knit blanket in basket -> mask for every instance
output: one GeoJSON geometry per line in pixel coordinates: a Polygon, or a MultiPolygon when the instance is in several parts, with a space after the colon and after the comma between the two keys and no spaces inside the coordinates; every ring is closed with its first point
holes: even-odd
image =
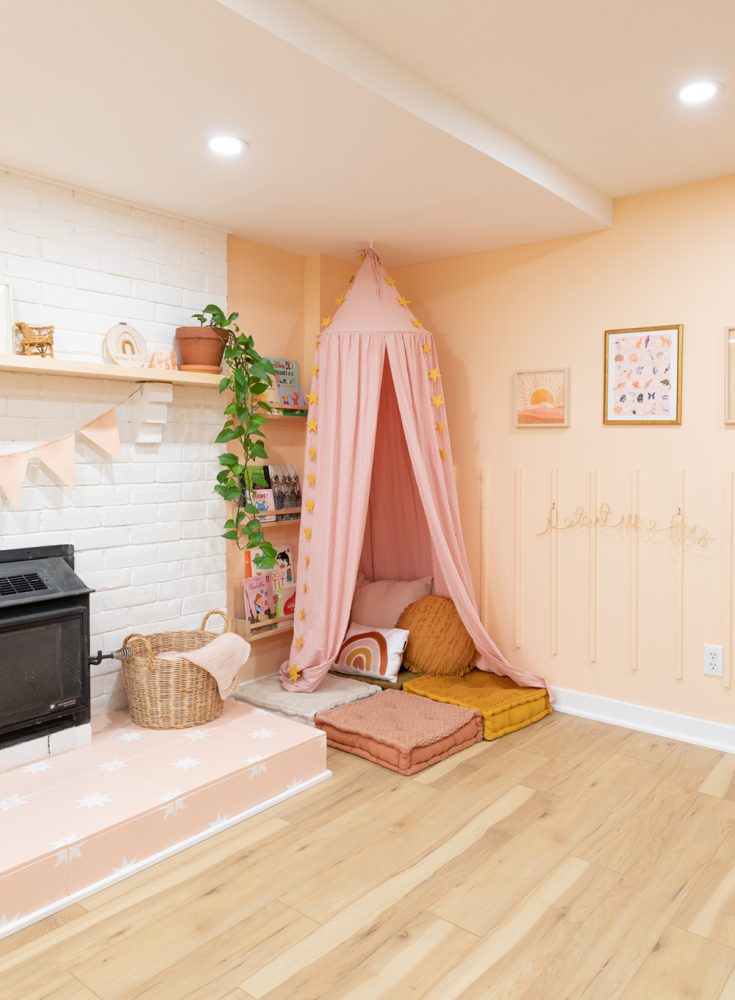
{"type": "Polygon", "coordinates": [[[237,687],[239,672],[249,657],[252,646],[236,633],[223,633],[206,645],[198,649],[184,652],[172,651],[157,654],[157,658],[170,660],[183,658],[207,671],[216,680],[221,698],[226,699],[237,687]]]}

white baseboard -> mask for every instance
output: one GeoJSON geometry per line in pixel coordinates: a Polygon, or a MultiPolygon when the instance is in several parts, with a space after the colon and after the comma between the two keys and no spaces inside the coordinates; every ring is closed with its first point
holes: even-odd
{"type": "Polygon", "coordinates": [[[123,871],[111,875],[54,902],[32,913],[0,925],[0,940],[56,912],[85,898],[200,842],[205,840],[333,776],[329,769],[324,772],[233,816],[226,818],[202,831],[159,852],[132,864],[123,871]]]}
{"type": "Polygon", "coordinates": [[[735,753],[735,726],[715,722],[577,691],[553,687],[554,698],[553,707],[556,711],[688,743],[707,747],[730,753],[735,753]]]}

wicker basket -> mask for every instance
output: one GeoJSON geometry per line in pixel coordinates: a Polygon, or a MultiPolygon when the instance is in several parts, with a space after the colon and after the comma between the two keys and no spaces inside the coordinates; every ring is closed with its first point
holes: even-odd
{"type": "Polygon", "coordinates": [[[160,659],[157,654],[174,650],[184,652],[201,648],[216,638],[216,634],[204,630],[211,615],[219,615],[225,620],[225,631],[230,631],[230,623],[224,611],[214,610],[205,614],[198,631],[179,631],[154,634],[148,637],[136,633],[128,636],[123,642],[132,652],[132,657],[122,663],[132,719],[139,726],[155,729],[177,729],[191,727],[212,721],[222,715],[223,705],[216,681],[209,673],[182,657],[175,659],[160,659]]]}

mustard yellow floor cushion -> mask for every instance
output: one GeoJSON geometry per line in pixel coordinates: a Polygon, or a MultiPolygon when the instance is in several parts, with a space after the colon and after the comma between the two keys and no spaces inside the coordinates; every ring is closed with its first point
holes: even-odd
{"type": "Polygon", "coordinates": [[[474,670],[462,677],[444,676],[425,676],[412,679],[404,684],[404,691],[429,698],[433,700],[479,710],[483,718],[483,732],[485,740],[493,740],[529,725],[552,712],[548,693],[545,688],[520,687],[508,678],[478,670],[474,670]]]}

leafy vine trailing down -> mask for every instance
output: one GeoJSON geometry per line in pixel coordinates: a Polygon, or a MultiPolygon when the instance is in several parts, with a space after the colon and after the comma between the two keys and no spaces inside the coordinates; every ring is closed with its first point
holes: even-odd
{"type": "Polygon", "coordinates": [[[228,451],[219,454],[219,462],[223,467],[218,474],[214,490],[227,501],[236,504],[235,516],[226,520],[223,537],[236,543],[240,550],[258,548],[262,551],[254,560],[260,569],[269,569],[276,565],[276,549],[266,538],[257,510],[251,499],[253,489],[268,486],[262,466],[267,457],[262,427],[272,406],[258,398],[272,385],[273,364],[256,351],[253,337],[242,333],[236,321],[240,315],[236,312],[227,315],[216,305],[208,305],[195,317],[200,323],[222,331],[225,340],[224,358],[229,372],[219,382],[219,393],[231,390],[234,399],[223,409],[227,419],[214,442],[221,444],[237,441],[241,445],[243,458],[228,451]]]}

